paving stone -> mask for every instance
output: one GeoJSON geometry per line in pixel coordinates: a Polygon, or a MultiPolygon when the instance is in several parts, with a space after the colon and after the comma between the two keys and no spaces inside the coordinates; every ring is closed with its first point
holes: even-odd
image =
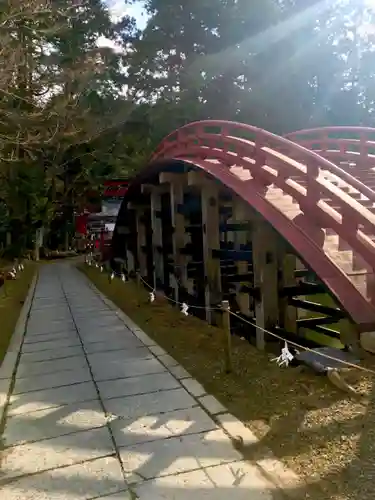
{"type": "Polygon", "coordinates": [[[35,327],[39,327],[44,325],[44,324],[56,326],[55,325],[61,326],[61,324],[72,323],[72,316],[69,310],[60,313],[58,309],[55,315],[55,310],[51,309],[50,313],[48,314],[43,310],[37,313],[32,314],[28,319],[27,326],[35,331],[35,327]]]}
{"type": "Polygon", "coordinates": [[[92,314],[75,321],[78,327],[82,326],[87,327],[108,327],[120,325],[124,327],[124,323],[115,315],[113,314],[110,316],[97,316],[96,314],[92,314]]]}
{"type": "Polygon", "coordinates": [[[257,468],[243,460],[233,463],[229,463],[169,476],[159,477],[134,486],[134,490],[139,500],[188,500],[192,498],[208,500],[250,500],[272,500],[274,496],[274,487],[268,483],[257,468]]]}
{"type": "Polygon", "coordinates": [[[95,352],[93,353],[87,354],[88,359],[90,363],[93,367],[104,363],[109,365],[114,364],[132,363],[133,361],[153,360],[155,359],[149,349],[145,347],[130,349],[125,348],[114,351],[95,352]]]}
{"type": "Polygon", "coordinates": [[[173,366],[169,368],[169,370],[176,378],[181,379],[187,378],[191,378],[191,376],[182,366],[178,365],[179,366],[173,366]]]}
{"type": "Polygon", "coordinates": [[[37,313],[39,313],[43,311],[47,311],[51,314],[56,308],[61,309],[66,308],[67,304],[65,298],[62,300],[57,301],[55,300],[34,302],[32,306],[32,310],[37,313]]]}
{"type": "Polygon", "coordinates": [[[69,331],[77,331],[73,322],[65,322],[63,323],[56,323],[55,325],[46,323],[38,325],[28,326],[27,325],[26,332],[29,335],[43,335],[51,333],[57,333],[69,331]]]}
{"type": "Polygon", "coordinates": [[[41,314],[37,316],[30,316],[28,322],[28,326],[41,326],[45,324],[52,326],[63,326],[67,322],[72,322],[72,317],[70,313],[69,309],[67,309],[63,317],[59,318],[51,314],[47,316],[45,314],[41,314]]]}
{"type": "Polygon", "coordinates": [[[79,319],[84,318],[82,317],[87,317],[93,314],[104,314],[105,311],[107,313],[109,310],[113,315],[113,311],[110,311],[106,305],[102,303],[98,303],[98,304],[82,306],[77,306],[70,304],[70,309],[72,314],[74,318],[79,319]]]}
{"type": "Polygon", "coordinates": [[[214,396],[210,395],[206,395],[204,396],[199,398],[199,401],[209,413],[214,415],[217,414],[227,412],[227,410],[214,396]]]}
{"type": "Polygon", "coordinates": [[[132,329],[133,332],[136,337],[138,337],[140,341],[144,343],[147,346],[157,345],[155,344],[157,343],[146,334],[146,333],[139,329],[132,329]]]}
{"type": "Polygon", "coordinates": [[[44,307],[54,306],[55,307],[64,306],[66,305],[66,301],[65,297],[62,297],[58,296],[60,297],[39,298],[34,297],[34,299],[32,305],[33,309],[38,309],[44,307]]]}
{"type": "Polygon", "coordinates": [[[121,335],[126,336],[128,333],[128,328],[123,324],[119,323],[109,326],[100,326],[94,325],[90,327],[86,325],[77,326],[78,330],[80,334],[84,339],[96,336],[101,336],[101,339],[105,338],[109,335],[117,333],[120,337],[121,335]]]}
{"type": "Polygon", "coordinates": [[[168,353],[158,345],[154,345],[149,347],[150,351],[156,356],[159,357],[168,353]]]}
{"type": "Polygon", "coordinates": [[[18,354],[20,353],[16,352],[8,351],[6,354],[4,359],[0,365],[0,380],[3,379],[8,379],[12,378],[15,366],[18,359],[18,354]]]}
{"type": "MultiPolygon", "coordinates": [[[[85,301],[74,299],[72,300],[70,305],[70,309],[72,312],[78,310],[85,310],[93,312],[94,311],[107,308],[102,302],[101,300],[95,297],[91,297],[87,300],[83,300],[85,301]]],[[[85,293],[87,294],[87,290],[85,293]]]]}
{"type": "Polygon", "coordinates": [[[66,386],[58,388],[49,389],[16,395],[12,395],[10,399],[10,405],[8,409],[8,415],[13,415],[25,413],[76,402],[83,402],[97,399],[98,395],[95,386],[92,381],[70,386],[66,386]]]}
{"type": "Polygon", "coordinates": [[[186,409],[174,411],[162,414],[145,416],[134,419],[126,420],[120,419],[112,421],[110,425],[117,446],[122,447],[171,437],[179,435],[184,435],[200,433],[212,430],[217,427],[213,420],[200,408],[194,407],[186,409]]]}
{"type": "Polygon", "coordinates": [[[250,446],[255,444],[259,442],[259,440],[251,430],[242,423],[242,422],[232,415],[228,413],[216,416],[220,424],[224,429],[231,437],[236,438],[241,437],[245,446],[250,446]]]}
{"type": "Polygon", "coordinates": [[[91,343],[95,343],[108,341],[108,343],[112,342],[123,343],[125,348],[131,345],[142,347],[146,347],[140,341],[125,328],[104,331],[98,331],[92,332],[88,334],[84,334],[80,333],[83,343],[87,344],[91,343]]]}
{"type": "Polygon", "coordinates": [[[120,449],[120,455],[127,480],[131,482],[138,482],[140,477],[147,479],[174,474],[179,474],[187,471],[241,460],[241,456],[233,447],[230,441],[221,429],[205,433],[174,437],[168,439],[158,440],[120,449]]]}
{"type": "Polygon", "coordinates": [[[104,401],[104,405],[108,413],[118,417],[133,418],[137,418],[143,416],[163,413],[180,409],[184,409],[196,406],[196,402],[184,389],[173,389],[173,390],[151,393],[120,398],[108,399],[104,401]]]}
{"type": "Polygon", "coordinates": [[[53,349],[58,350],[61,348],[77,346],[80,346],[80,341],[77,335],[77,338],[71,338],[60,340],[56,340],[37,343],[28,344],[24,344],[22,348],[22,352],[25,353],[40,352],[44,350],[48,350],[53,349]]]}
{"type": "Polygon", "coordinates": [[[101,338],[97,337],[98,342],[94,342],[92,338],[88,341],[89,340],[84,340],[84,346],[86,353],[91,354],[108,351],[131,350],[145,349],[145,346],[135,338],[123,337],[117,337],[113,339],[104,340],[102,335],[101,338]]]}
{"type": "Polygon", "coordinates": [[[37,352],[37,351],[30,353],[22,353],[21,357],[21,361],[25,363],[31,363],[45,361],[50,360],[67,358],[73,356],[85,356],[81,345],[63,348],[57,350],[53,349],[45,350],[37,352]]]}
{"type": "Polygon", "coordinates": [[[52,301],[50,303],[44,304],[37,304],[33,303],[32,308],[33,312],[39,314],[45,311],[50,314],[57,309],[61,310],[66,307],[66,302],[61,302],[57,304],[52,301]]]}
{"type": "Polygon", "coordinates": [[[58,340],[58,341],[63,340],[70,340],[68,339],[80,340],[75,330],[69,331],[65,331],[67,330],[55,333],[47,333],[38,335],[26,334],[24,340],[24,344],[40,343],[41,346],[43,346],[43,342],[53,341],[58,340]]]}
{"type": "MultiPolygon", "coordinates": [[[[105,457],[75,465],[57,469],[23,478],[8,484],[2,486],[1,491],[2,500],[89,500],[123,490],[126,488],[120,465],[117,459],[112,457],[105,457]]],[[[128,500],[127,496],[122,496],[123,500],[128,500]]]]}
{"type": "Polygon", "coordinates": [[[65,435],[71,433],[103,426],[107,423],[107,419],[98,400],[92,400],[94,401],[82,402],[45,409],[29,413],[18,415],[8,418],[3,436],[4,444],[8,446],[52,438],[65,435]]]}
{"type": "Polygon", "coordinates": [[[92,310],[85,308],[87,309],[80,309],[74,310],[72,311],[72,315],[76,323],[82,323],[83,320],[89,316],[95,315],[95,317],[102,318],[109,318],[113,316],[113,311],[109,310],[108,308],[102,309],[98,309],[96,308],[92,310]]]}
{"type": "Polygon", "coordinates": [[[103,353],[94,360],[93,359],[93,355],[88,356],[93,375],[96,381],[100,381],[114,379],[139,376],[149,374],[160,373],[166,371],[165,367],[158,361],[154,358],[148,359],[129,359],[125,357],[113,357],[112,359],[108,356],[104,356],[109,353],[103,353]]]}
{"type": "Polygon", "coordinates": [[[160,391],[161,390],[168,390],[181,387],[180,386],[177,380],[167,372],[166,372],[149,375],[113,380],[98,382],[98,386],[101,398],[105,399],[142,394],[160,391]]]}
{"type": "Polygon", "coordinates": [[[47,335],[48,334],[57,334],[63,332],[76,332],[76,329],[73,323],[68,320],[62,324],[58,323],[55,324],[56,328],[54,326],[50,327],[48,321],[45,321],[44,325],[41,326],[41,322],[37,325],[32,325],[32,327],[28,326],[26,329],[27,336],[34,336],[34,337],[47,335]]]}
{"type": "Polygon", "coordinates": [[[67,371],[62,371],[55,373],[37,375],[25,378],[16,379],[13,391],[13,394],[17,394],[57,387],[66,386],[70,386],[79,383],[86,382],[91,380],[91,375],[88,367],[82,367],[78,369],[67,371]]]}
{"type": "Polygon", "coordinates": [[[161,361],[166,367],[170,367],[177,366],[178,364],[178,362],[171,356],[167,354],[159,356],[158,357],[159,361],[161,361]]]}
{"type": "Polygon", "coordinates": [[[65,358],[54,360],[44,361],[37,363],[23,363],[22,358],[18,366],[17,373],[17,378],[21,378],[30,377],[37,375],[48,374],[52,374],[68,370],[76,370],[82,368],[88,368],[87,362],[85,356],[76,356],[74,357],[65,358]]]}
{"type": "Polygon", "coordinates": [[[125,490],[123,491],[109,495],[110,496],[101,497],[97,500],[133,500],[136,498],[133,491],[129,490],[125,490]]]}
{"type": "Polygon", "coordinates": [[[7,449],[2,458],[2,478],[7,479],[21,476],[27,474],[31,474],[59,467],[76,464],[84,461],[109,455],[115,452],[107,426],[102,428],[94,429],[27,444],[17,446],[7,449]]]}
{"type": "MultiPolygon", "coordinates": [[[[14,391],[11,397],[4,434],[5,450],[2,466],[3,479],[13,479],[2,487],[1,498],[5,500],[90,500],[102,498],[109,500],[132,500],[136,496],[141,500],[182,500],[192,493],[201,498],[220,500],[232,495],[234,500],[271,500],[268,487],[255,466],[244,463],[228,437],[191,395],[197,397],[213,413],[217,413],[223,427],[229,433],[248,437],[245,431],[252,432],[229,414],[219,414],[226,409],[205,392],[203,387],[181,366],[124,314],[116,310],[109,300],[101,296],[83,275],[66,262],[41,268],[19,365],[14,391]],[[108,425],[121,452],[121,457],[129,480],[137,483],[133,494],[128,490],[114,449],[108,425]],[[81,338],[109,418],[104,413],[80,343],[81,338]],[[77,335],[75,321],[80,331],[77,335]]],[[[277,461],[266,457],[261,466],[277,471],[277,461]]],[[[5,377],[0,382],[8,383],[5,377]]]]}
{"type": "Polygon", "coordinates": [[[202,396],[206,394],[206,392],[203,386],[194,379],[190,378],[188,378],[180,380],[180,382],[193,396],[198,397],[202,396]]]}

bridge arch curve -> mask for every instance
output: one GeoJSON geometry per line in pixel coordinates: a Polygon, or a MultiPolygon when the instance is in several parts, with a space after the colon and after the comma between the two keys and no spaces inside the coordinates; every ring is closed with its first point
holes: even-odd
{"type": "MultiPolygon", "coordinates": [[[[129,246],[130,233],[137,230],[137,221],[134,216],[140,206],[150,204],[150,191],[170,193],[172,184],[180,178],[180,186],[189,187],[189,176],[196,175],[202,180],[197,180],[202,194],[210,183],[241,202],[270,226],[296,255],[315,273],[346,312],[359,331],[366,332],[375,330],[375,289],[374,285],[375,249],[375,217],[372,212],[375,201],[375,192],[347,171],[321,155],[291,141],[250,126],[229,122],[206,121],[190,124],[172,133],[162,142],[153,155],[150,162],[133,180],[124,199],[119,213],[113,240],[114,256],[121,256],[127,244],[133,257],[133,268],[139,266],[141,247],[138,236],[129,246]]],[[[152,235],[148,234],[143,246],[153,245],[152,235]]],[[[154,217],[154,213],[148,213],[148,217],[154,217]]],[[[148,206],[147,211],[156,209],[148,206]]],[[[173,225],[176,215],[172,216],[173,225]]]]}

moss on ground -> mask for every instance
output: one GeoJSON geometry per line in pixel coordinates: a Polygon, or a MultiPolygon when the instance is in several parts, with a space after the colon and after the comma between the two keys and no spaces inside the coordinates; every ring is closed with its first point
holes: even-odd
{"type": "Polygon", "coordinates": [[[128,315],[151,337],[180,363],[233,413],[254,431],[260,439],[260,444],[243,450],[246,458],[252,460],[262,454],[265,447],[271,448],[276,456],[306,480],[307,486],[302,488],[297,498],[319,500],[373,499],[373,472],[375,468],[375,397],[372,375],[362,374],[355,379],[355,386],[364,396],[355,400],[331,386],[325,377],[319,377],[309,372],[303,372],[298,368],[282,369],[270,361],[271,355],[260,352],[246,342],[233,337],[233,355],[234,373],[227,375],[223,369],[223,332],[191,316],[185,317],[176,309],[164,302],[149,303],[149,293],[132,282],[125,283],[117,279],[110,285],[107,274],[83,265],[79,267],[106,296],[128,315]]]}
{"type": "Polygon", "coordinates": [[[29,261],[27,261],[23,272],[19,274],[16,280],[6,281],[4,286],[0,287],[0,366],[6,353],[13,333],[21,310],[34,275],[36,271],[36,263],[29,261]]]}

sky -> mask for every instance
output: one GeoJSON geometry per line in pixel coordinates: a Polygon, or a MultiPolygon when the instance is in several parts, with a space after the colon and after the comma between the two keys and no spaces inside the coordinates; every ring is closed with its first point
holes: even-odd
{"type": "Polygon", "coordinates": [[[135,18],[137,22],[138,28],[143,29],[147,22],[147,17],[142,6],[142,2],[136,2],[136,4],[130,5],[126,5],[124,0],[105,0],[112,14],[115,18],[120,17],[126,14],[130,16],[135,18]]]}
{"type": "MultiPolygon", "coordinates": [[[[122,18],[126,14],[136,19],[138,29],[144,29],[147,23],[147,16],[143,8],[141,2],[136,2],[136,4],[130,5],[125,4],[125,0],[104,0],[108,6],[114,20],[122,18]]],[[[98,46],[110,47],[117,51],[121,51],[122,49],[112,42],[104,37],[99,37],[98,42],[98,46]]]]}

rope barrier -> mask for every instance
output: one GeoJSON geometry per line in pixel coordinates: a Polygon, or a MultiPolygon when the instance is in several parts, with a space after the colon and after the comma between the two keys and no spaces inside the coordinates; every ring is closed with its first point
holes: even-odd
{"type": "MultiPolygon", "coordinates": [[[[301,345],[293,341],[286,341],[283,337],[260,326],[255,323],[245,319],[229,309],[225,311],[242,321],[242,322],[260,330],[269,335],[298,349],[311,353],[347,366],[370,374],[375,375],[375,371],[365,367],[339,359],[329,355],[301,345]]],[[[189,304],[188,309],[195,309],[215,311],[219,310],[224,311],[223,307],[210,307],[190,305],[189,304]]],[[[142,283],[153,293],[155,293],[155,288],[148,284],[139,273],[137,273],[142,283]]],[[[180,307],[183,307],[188,304],[179,302],[167,296],[165,296],[168,301],[180,307]]],[[[127,268],[126,271],[128,273],[127,268]]]]}
{"type": "MultiPolygon", "coordinates": [[[[324,353],[317,352],[316,350],[301,345],[293,341],[287,341],[287,343],[297,348],[305,351],[310,352],[328,359],[339,362],[339,363],[344,364],[352,368],[360,369],[361,370],[375,375],[375,371],[362,366],[351,363],[328,355],[324,353]]],[[[285,340],[283,337],[257,325],[254,323],[244,319],[235,313],[231,311],[229,311],[230,314],[238,318],[244,322],[282,341],[285,342],[285,340]]]]}

